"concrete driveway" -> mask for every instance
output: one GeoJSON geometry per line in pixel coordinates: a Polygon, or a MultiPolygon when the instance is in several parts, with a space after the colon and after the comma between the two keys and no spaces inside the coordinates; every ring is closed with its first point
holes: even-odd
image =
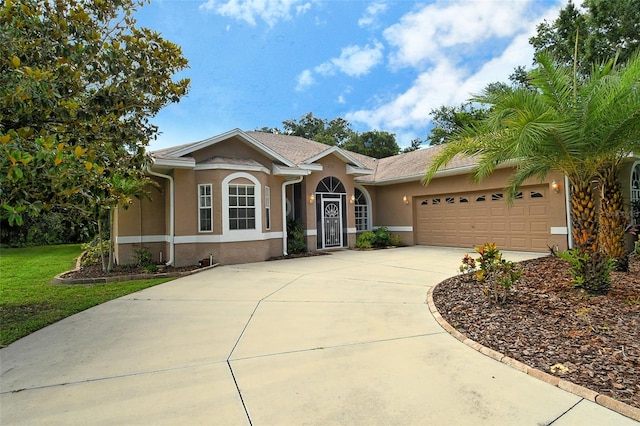
{"type": "MultiPolygon", "coordinates": [[[[1,373],[0,424],[148,424],[277,425],[311,424],[386,425],[620,425],[637,423],[603,407],[545,383],[480,354],[446,333],[433,318],[425,301],[427,289],[455,273],[465,250],[421,246],[377,251],[339,251],[326,256],[220,267],[120,298],[65,319],[0,350],[1,373]]],[[[506,252],[507,260],[522,260],[536,255],[506,252]]]]}

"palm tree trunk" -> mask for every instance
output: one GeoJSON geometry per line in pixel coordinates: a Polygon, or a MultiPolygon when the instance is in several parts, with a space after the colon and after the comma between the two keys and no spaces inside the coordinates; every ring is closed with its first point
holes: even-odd
{"type": "Polygon", "coordinates": [[[610,271],[608,258],[598,250],[598,236],[599,226],[594,194],[590,179],[588,180],[573,180],[570,199],[571,207],[571,215],[573,226],[572,233],[575,245],[575,249],[572,255],[574,266],[572,270],[575,285],[583,288],[593,294],[606,294],[610,288],[610,271]]]}
{"type": "Polygon", "coordinates": [[[581,252],[593,253],[598,251],[598,240],[597,236],[598,230],[598,218],[596,213],[595,198],[590,181],[578,181],[572,182],[570,199],[571,207],[571,218],[573,225],[572,234],[576,249],[581,252]]]}
{"type": "Polygon", "coordinates": [[[623,197],[620,183],[617,178],[617,168],[615,164],[611,164],[601,170],[601,185],[599,217],[600,224],[599,241],[600,250],[608,257],[614,260],[616,269],[620,271],[628,271],[628,260],[626,250],[624,246],[625,227],[628,220],[628,215],[624,210],[623,197]]]}

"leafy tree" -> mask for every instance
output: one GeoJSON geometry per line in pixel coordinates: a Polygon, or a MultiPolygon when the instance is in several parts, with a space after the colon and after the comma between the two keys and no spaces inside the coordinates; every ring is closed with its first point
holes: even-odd
{"type": "Polygon", "coordinates": [[[546,50],[551,52],[559,62],[569,65],[573,65],[574,59],[574,48],[576,44],[576,35],[578,44],[578,67],[582,74],[588,74],[591,70],[592,64],[601,64],[619,54],[618,62],[625,63],[640,45],[640,0],[585,0],[582,5],[584,11],[579,10],[571,0],[565,8],[560,11],[558,18],[550,23],[545,21],[538,26],[536,35],[529,40],[537,53],[546,50]]]}
{"type": "Polygon", "coordinates": [[[421,146],[423,142],[420,138],[416,138],[411,141],[411,142],[410,146],[406,147],[402,150],[402,153],[406,153],[411,152],[418,150],[421,146]]]}
{"type": "Polygon", "coordinates": [[[375,130],[355,135],[342,146],[344,149],[372,157],[377,158],[383,158],[399,154],[400,149],[396,141],[394,134],[388,132],[375,130]]]}
{"type": "Polygon", "coordinates": [[[471,102],[461,104],[460,107],[442,106],[437,109],[432,109],[430,113],[433,126],[429,134],[426,139],[428,140],[430,145],[439,145],[445,143],[459,130],[472,125],[472,123],[484,117],[486,113],[484,109],[474,107],[471,102]]]}
{"type": "Polygon", "coordinates": [[[83,215],[90,215],[97,200],[93,195],[119,170],[140,169],[144,164],[145,147],[157,134],[157,129],[149,120],[168,103],[177,102],[188,91],[189,79],[173,80],[173,75],[187,67],[187,62],[178,46],[164,39],[155,31],[135,26],[134,12],[145,2],[136,0],[102,1],[80,0],[7,0],[0,5],[0,152],[0,217],[12,225],[21,225],[25,215],[36,216],[42,211],[58,207],[72,209],[83,215]]]}
{"type": "Polygon", "coordinates": [[[552,56],[542,52],[535,57],[539,66],[532,71],[530,82],[536,90],[517,88],[500,92],[485,92],[471,100],[490,106],[487,117],[473,126],[457,132],[455,140],[447,144],[431,163],[423,181],[427,184],[439,169],[459,154],[477,156],[478,160],[474,175],[477,180],[481,180],[493,172],[498,165],[517,159],[516,169],[508,181],[507,193],[509,200],[513,199],[520,185],[528,178],[543,177],[552,170],[563,172],[571,184],[570,200],[573,238],[577,251],[579,284],[592,293],[606,293],[609,289],[608,260],[599,250],[598,232],[599,224],[592,184],[600,170],[614,158],[620,158],[639,146],[640,136],[640,52],[636,52],[623,67],[617,69],[611,61],[605,66],[594,69],[580,82],[571,67],[555,63],[552,56]]]}
{"type": "Polygon", "coordinates": [[[329,145],[334,146],[340,146],[350,139],[353,133],[347,120],[339,117],[332,120],[331,121],[313,116],[313,113],[309,112],[298,120],[292,119],[283,121],[284,134],[302,137],[329,145]]]}

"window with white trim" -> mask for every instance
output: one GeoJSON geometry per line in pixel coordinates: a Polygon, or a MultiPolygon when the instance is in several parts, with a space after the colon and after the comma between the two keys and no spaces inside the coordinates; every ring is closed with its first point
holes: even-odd
{"type": "Polygon", "coordinates": [[[212,188],[212,184],[201,184],[197,186],[199,195],[198,200],[199,211],[198,216],[199,228],[199,232],[213,232],[213,223],[212,188]]]}
{"type": "Polygon", "coordinates": [[[369,209],[366,198],[363,192],[357,188],[354,189],[355,201],[355,213],[356,231],[363,231],[368,230],[369,226],[369,209]]]}
{"type": "Polygon", "coordinates": [[[228,189],[229,193],[229,230],[241,230],[256,229],[255,187],[252,185],[229,185],[228,189]]]}
{"type": "Polygon", "coordinates": [[[271,227],[270,202],[270,188],[269,186],[265,186],[265,221],[266,219],[265,228],[269,231],[271,227]]]}

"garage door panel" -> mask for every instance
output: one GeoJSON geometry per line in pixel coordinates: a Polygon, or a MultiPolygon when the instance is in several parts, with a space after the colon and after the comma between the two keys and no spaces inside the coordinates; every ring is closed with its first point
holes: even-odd
{"type": "Polygon", "coordinates": [[[416,242],[420,244],[466,247],[478,246],[488,242],[494,242],[502,249],[546,251],[550,233],[550,225],[548,220],[549,202],[546,196],[546,185],[524,188],[522,198],[514,200],[514,204],[510,209],[500,191],[457,194],[446,194],[420,199],[416,208],[416,223],[417,227],[416,242]],[[433,199],[441,200],[434,205],[433,199]],[[461,198],[468,202],[460,202],[461,198]]]}
{"type": "Polygon", "coordinates": [[[509,228],[510,232],[525,232],[527,228],[527,223],[522,221],[517,221],[515,222],[510,222],[509,224],[509,228]]]}
{"type": "Polygon", "coordinates": [[[520,250],[525,250],[529,248],[528,245],[528,239],[524,237],[513,237],[509,239],[511,240],[509,245],[511,249],[520,250]]]}
{"type": "Polygon", "coordinates": [[[530,228],[532,233],[543,233],[541,232],[547,233],[551,230],[550,229],[547,224],[547,222],[537,221],[531,221],[530,224],[530,228]]]}
{"type": "Polygon", "coordinates": [[[545,205],[531,205],[529,209],[529,215],[532,216],[546,216],[547,214],[547,206],[545,205]]]}

